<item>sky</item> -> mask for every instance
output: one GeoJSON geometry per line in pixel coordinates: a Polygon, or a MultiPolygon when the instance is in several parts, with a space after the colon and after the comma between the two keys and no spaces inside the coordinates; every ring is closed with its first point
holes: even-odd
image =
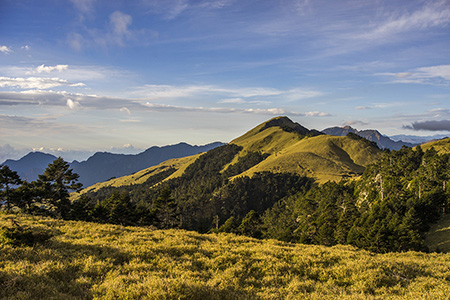
{"type": "Polygon", "coordinates": [[[217,141],[228,142],[262,122],[277,116],[286,116],[308,128],[322,130],[329,127],[349,125],[360,130],[374,128],[387,135],[408,134],[413,135],[450,134],[450,0],[327,1],[321,0],[123,0],[0,0],[0,160],[17,157],[31,150],[60,154],[67,160],[82,159],[96,151],[135,153],[152,146],[185,142],[199,145],[217,141]]]}

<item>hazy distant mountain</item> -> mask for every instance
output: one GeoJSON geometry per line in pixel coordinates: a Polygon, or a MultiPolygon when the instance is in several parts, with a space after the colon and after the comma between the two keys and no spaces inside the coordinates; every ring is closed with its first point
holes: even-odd
{"type": "Polygon", "coordinates": [[[420,144],[435,140],[439,140],[444,138],[449,137],[449,134],[446,135],[442,134],[438,134],[440,135],[426,136],[404,135],[396,135],[390,136],[391,139],[395,141],[400,141],[416,144],[420,144]]]}
{"type": "Polygon", "coordinates": [[[343,127],[336,127],[328,128],[321,131],[324,133],[330,135],[341,136],[345,136],[349,133],[353,133],[365,138],[376,143],[377,143],[378,147],[382,149],[398,150],[402,148],[402,146],[413,147],[420,143],[412,143],[401,141],[395,141],[388,137],[383,135],[377,130],[365,130],[359,131],[349,126],[345,126],[343,127]]]}
{"type": "Polygon", "coordinates": [[[48,165],[48,164],[52,162],[57,158],[53,155],[40,152],[31,152],[18,160],[7,159],[2,165],[7,165],[12,170],[16,171],[23,180],[27,180],[28,182],[36,180],[38,176],[38,174],[42,174],[48,165]]]}
{"type": "MultiPolygon", "coordinates": [[[[162,147],[152,147],[139,154],[132,155],[116,154],[105,152],[98,152],[85,161],[81,162],[73,161],[70,165],[74,172],[80,175],[79,181],[85,186],[91,185],[101,181],[105,181],[111,178],[128,175],[138,171],[158,164],[166,160],[173,158],[178,158],[192,155],[207,151],[216,147],[223,145],[223,143],[217,142],[201,146],[193,146],[185,143],[181,143],[162,147]]],[[[49,163],[53,162],[57,157],[53,155],[39,152],[31,152],[18,160],[7,160],[3,163],[8,166],[13,170],[17,172],[22,179],[27,179],[27,181],[32,181],[37,179],[39,174],[43,173],[49,163]]]]}

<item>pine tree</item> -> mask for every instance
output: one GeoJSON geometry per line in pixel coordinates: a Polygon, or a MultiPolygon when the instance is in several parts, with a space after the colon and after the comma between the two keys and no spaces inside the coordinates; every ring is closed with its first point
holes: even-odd
{"type": "Polygon", "coordinates": [[[69,168],[69,164],[63,160],[60,156],[47,167],[43,174],[39,175],[36,184],[39,190],[39,193],[41,200],[55,215],[63,218],[67,218],[70,209],[69,190],[79,191],[83,185],[77,182],[79,175],[75,173],[69,168]]]}
{"type": "Polygon", "coordinates": [[[15,189],[11,186],[20,185],[22,181],[17,173],[17,172],[11,170],[7,165],[3,165],[0,169],[0,204],[5,205],[7,210],[11,210],[11,208],[15,201],[14,197],[15,195],[14,191],[15,189]]]}

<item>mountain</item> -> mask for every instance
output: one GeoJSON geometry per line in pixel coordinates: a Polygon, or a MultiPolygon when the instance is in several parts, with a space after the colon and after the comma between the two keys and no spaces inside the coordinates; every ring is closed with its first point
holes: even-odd
{"type": "Polygon", "coordinates": [[[16,171],[21,178],[29,182],[37,179],[39,174],[42,174],[47,167],[49,163],[53,162],[57,157],[53,156],[53,155],[40,152],[31,152],[18,160],[13,160],[9,159],[4,162],[3,165],[7,165],[10,169],[16,171]]]}
{"type": "MultiPolygon", "coordinates": [[[[105,152],[97,152],[87,160],[82,162],[74,161],[69,165],[75,172],[80,175],[79,180],[85,186],[89,186],[102,181],[115,177],[125,176],[157,164],[172,158],[179,158],[205,152],[216,147],[223,145],[223,143],[217,142],[201,146],[194,146],[184,143],[160,147],[155,146],[148,149],[141,153],[134,155],[116,154],[105,152]]],[[[48,165],[56,159],[54,155],[38,152],[31,152],[18,160],[8,160],[3,163],[9,166],[12,170],[17,171],[20,176],[28,181],[32,181],[37,179],[39,174],[42,174],[48,165]]]]}
{"type": "Polygon", "coordinates": [[[193,146],[186,143],[181,143],[174,145],[159,147],[155,146],[148,149],[141,153],[135,155],[115,154],[104,152],[98,152],[85,161],[81,162],[75,161],[71,163],[71,168],[73,168],[74,172],[80,175],[79,181],[85,186],[89,186],[115,177],[119,177],[131,174],[141,170],[158,164],[169,159],[189,156],[208,151],[224,144],[219,142],[216,142],[201,146],[193,146]]]}
{"type": "Polygon", "coordinates": [[[412,147],[417,146],[417,143],[411,143],[400,141],[395,141],[386,136],[382,135],[379,131],[375,130],[364,130],[360,131],[349,126],[345,126],[343,127],[333,127],[322,130],[322,132],[328,135],[341,136],[345,136],[349,133],[353,133],[365,138],[376,143],[381,149],[400,150],[403,146],[412,147]]]}
{"type": "MultiPolygon", "coordinates": [[[[293,121],[286,117],[276,117],[257,126],[241,136],[231,141],[228,145],[238,146],[240,150],[236,152],[220,171],[223,172],[236,165],[246,165],[233,174],[232,178],[243,176],[252,176],[256,173],[266,172],[279,173],[290,173],[313,178],[319,182],[336,181],[346,178],[353,178],[362,174],[366,165],[376,161],[380,156],[382,152],[368,141],[361,138],[356,139],[348,137],[342,137],[326,135],[316,130],[310,130],[293,121]],[[252,163],[243,163],[243,161],[252,161],[252,163]]],[[[98,191],[102,188],[128,186],[141,184],[172,167],[173,172],[164,177],[165,181],[181,177],[186,169],[198,160],[199,155],[178,159],[174,159],[141,171],[135,174],[99,183],[85,189],[84,192],[98,191]]]]}

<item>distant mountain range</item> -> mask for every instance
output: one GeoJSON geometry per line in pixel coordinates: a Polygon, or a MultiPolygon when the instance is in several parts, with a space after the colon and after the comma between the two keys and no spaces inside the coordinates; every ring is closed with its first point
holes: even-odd
{"type": "MultiPolygon", "coordinates": [[[[184,143],[160,147],[155,146],[148,149],[141,153],[134,155],[116,154],[105,152],[98,152],[85,161],[79,162],[74,160],[70,165],[74,172],[80,175],[79,181],[85,186],[89,186],[112,178],[124,176],[158,164],[169,159],[189,156],[208,151],[224,144],[220,142],[216,142],[201,146],[195,146],[184,143]]],[[[39,174],[43,173],[49,163],[53,162],[57,157],[53,155],[39,152],[31,152],[18,160],[6,160],[3,164],[8,166],[19,174],[21,178],[30,181],[36,180],[39,174]]]]}
{"type": "Polygon", "coordinates": [[[401,141],[409,143],[418,144],[422,144],[427,142],[432,141],[443,139],[450,136],[448,135],[450,134],[437,134],[439,135],[427,136],[406,135],[396,135],[390,136],[391,139],[395,141],[401,141]]]}
{"type": "Polygon", "coordinates": [[[323,133],[330,135],[341,136],[345,136],[349,133],[353,133],[376,143],[380,149],[384,149],[397,150],[401,149],[403,146],[412,147],[419,145],[421,143],[415,143],[405,142],[401,140],[395,141],[388,137],[383,135],[377,130],[364,130],[360,131],[349,126],[342,127],[333,127],[322,130],[323,133]]]}

